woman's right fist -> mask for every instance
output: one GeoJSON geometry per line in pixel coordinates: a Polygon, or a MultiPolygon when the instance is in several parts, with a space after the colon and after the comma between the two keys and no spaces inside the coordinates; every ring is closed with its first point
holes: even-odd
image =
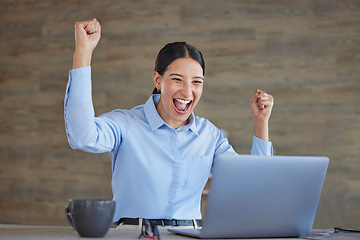
{"type": "Polygon", "coordinates": [[[93,51],[97,45],[100,39],[101,33],[101,27],[99,22],[94,18],[91,20],[83,21],[79,21],[75,23],[75,36],[76,50],[85,51],[93,51]]]}

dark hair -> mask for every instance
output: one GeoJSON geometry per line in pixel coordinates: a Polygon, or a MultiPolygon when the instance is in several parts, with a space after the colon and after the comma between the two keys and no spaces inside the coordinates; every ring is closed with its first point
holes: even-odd
{"type": "MultiPolygon", "coordinates": [[[[174,43],[169,43],[167,44],[160,50],[156,59],[155,66],[155,70],[153,71],[157,71],[160,75],[163,75],[167,69],[168,65],[172,63],[176,59],[189,57],[193,59],[198,62],[201,66],[203,70],[203,75],[205,75],[205,63],[201,52],[195,47],[185,42],[172,42],[174,43]]],[[[153,92],[153,94],[159,93],[159,91],[155,88],[153,92]]]]}

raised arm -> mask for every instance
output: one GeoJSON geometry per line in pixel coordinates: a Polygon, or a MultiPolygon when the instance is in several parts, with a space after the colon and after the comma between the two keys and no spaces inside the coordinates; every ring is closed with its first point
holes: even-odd
{"type": "Polygon", "coordinates": [[[97,45],[100,39],[101,35],[101,27],[99,22],[95,19],[84,21],[79,21],[75,23],[75,39],[76,47],[74,55],[73,64],[73,69],[78,68],[90,66],[93,51],[97,45]]]}
{"type": "Polygon", "coordinates": [[[269,120],[272,110],[274,103],[274,99],[272,95],[270,95],[263,91],[256,89],[256,90],[250,102],[251,112],[254,128],[254,132],[255,136],[263,140],[268,141],[269,139],[269,125],[268,127],[269,120]]]}
{"type": "Polygon", "coordinates": [[[92,99],[91,69],[90,64],[93,51],[99,42],[101,29],[99,22],[95,19],[75,23],[75,36],[76,46],[73,63],[73,69],[70,70],[64,102],[64,114],[66,131],[69,143],[72,148],[90,152],[109,152],[114,148],[118,140],[121,132],[118,126],[111,118],[111,114],[107,114],[97,117],[95,115],[92,99]]]}

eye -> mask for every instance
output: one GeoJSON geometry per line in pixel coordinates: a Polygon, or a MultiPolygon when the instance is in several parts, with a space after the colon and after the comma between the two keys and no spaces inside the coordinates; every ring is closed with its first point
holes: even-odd
{"type": "Polygon", "coordinates": [[[179,82],[182,80],[179,78],[172,78],[172,80],[179,82]]]}
{"type": "Polygon", "coordinates": [[[199,80],[195,80],[194,82],[193,80],[193,83],[198,85],[203,84],[203,81],[199,80]]]}

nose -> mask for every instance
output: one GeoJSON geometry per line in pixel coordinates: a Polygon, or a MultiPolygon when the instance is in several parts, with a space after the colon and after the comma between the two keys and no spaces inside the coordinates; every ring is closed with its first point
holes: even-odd
{"type": "Polygon", "coordinates": [[[183,93],[185,98],[190,98],[192,94],[192,85],[189,83],[185,83],[183,86],[182,93],[183,93]]]}

